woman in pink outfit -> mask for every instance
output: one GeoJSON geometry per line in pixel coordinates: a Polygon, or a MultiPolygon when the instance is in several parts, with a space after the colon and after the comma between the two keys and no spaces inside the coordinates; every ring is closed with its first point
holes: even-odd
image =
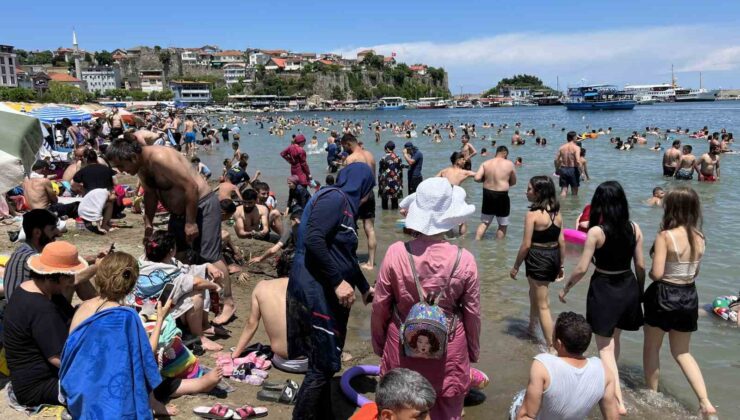
{"type": "Polygon", "coordinates": [[[407,197],[400,205],[402,209],[407,209],[406,227],[415,232],[415,237],[408,245],[424,295],[439,295],[437,302],[454,325],[449,333],[446,354],[440,359],[414,358],[403,356],[399,341],[399,329],[413,305],[420,302],[405,242],[398,241],[389,247],[381,266],[375,287],[371,324],[373,347],[375,353],[381,357],[381,376],[393,368],[402,367],[417,371],[429,380],[438,395],[430,414],[433,420],[461,419],[464,398],[470,386],[470,362],[477,362],[479,353],[480,317],[480,288],[475,260],[470,252],[463,250],[455,268],[459,248],[444,239],[445,232],[457,227],[476,209],[465,202],[465,190],[451,186],[446,178],[429,178],[419,185],[416,193],[407,197]]]}

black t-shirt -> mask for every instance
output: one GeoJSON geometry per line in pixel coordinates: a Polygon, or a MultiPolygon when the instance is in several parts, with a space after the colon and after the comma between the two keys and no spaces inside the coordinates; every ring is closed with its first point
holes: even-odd
{"type": "Polygon", "coordinates": [[[82,168],[74,175],[73,180],[78,183],[82,183],[87,193],[88,192],[97,189],[104,188],[110,190],[113,188],[113,177],[115,173],[111,168],[106,165],[97,163],[95,164],[91,164],[82,168]]]}
{"type": "Polygon", "coordinates": [[[235,185],[238,185],[243,182],[249,183],[250,178],[246,171],[244,170],[232,168],[227,172],[226,177],[228,177],[231,183],[235,185]]]}
{"type": "Polygon", "coordinates": [[[11,373],[11,380],[14,392],[19,401],[38,401],[38,394],[44,390],[35,385],[45,380],[58,378],[59,369],[48,362],[48,358],[61,355],[68,333],[74,310],[70,303],[61,295],[54,295],[50,301],[42,294],[29,292],[18,286],[6,307],[4,315],[4,342],[8,367],[11,373]]]}

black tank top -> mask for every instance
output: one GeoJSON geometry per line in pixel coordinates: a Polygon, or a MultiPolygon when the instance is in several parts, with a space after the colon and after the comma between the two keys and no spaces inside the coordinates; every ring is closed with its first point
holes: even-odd
{"type": "Polygon", "coordinates": [[[634,225],[630,222],[632,229],[628,244],[617,243],[610,240],[605,231],[605,241],[602,247],[598,248],[594,251],[593,260],[595,266],[599,269],[605,271],[623,271],[630,270],[636,242],[636,238],[634,225]]]}
{"type": "Polygon", "coordinates": [[[558,242],[561,230],[560,226],[555,225],[554,220],[557,213],[550,213],[551,223],[546,229],[538,231],[539,230],[533,230],[531,239],[532,243],[546,244],[547,243],[558,242]]]}

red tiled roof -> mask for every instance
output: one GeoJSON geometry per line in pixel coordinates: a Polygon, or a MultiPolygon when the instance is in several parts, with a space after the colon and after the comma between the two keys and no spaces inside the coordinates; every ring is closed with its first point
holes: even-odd
{"type": "Polygon", "coordinates": [[[67,74],[57,73],[50,73],[49,76],[52,81],[62,82],[69,83],[76,82],[80,82],[82,81],[73,76],[67,74]]]}
{"type": "Polygon", "coordinates": [[[384,62],[388,62],[395,61],[395,58],[393,57],[384,57],[384,62]]]}
{"type": "Polygon", "coordinates": [[[225,51],[219,52],[212,54],[215,56],[242,56],[244,55],[242,51],[234,50],[229,50],[225,51]]]}
{"type": "Polygon", "coordinates": [[[332,65],[337,64],[334,62],[329,60],[323,59],[318,60],[318,62],[319,62],[326,65],[332,65]]]}
{"type": "Polygon", "coordinates": [[[279,68],[284,68],[286,65],[286,60],[284,59],[273,57],[272,56],[270,60],[279,68]]]}
{"type": "Polygon", "coordinates": [[[261,50],[262,53],[273,56],[278,56],[280,55],[289,52],[286,50],[261,50]]]}
{"type": "Polygon", "coordinates": [[[410,70],[415,71],[422,71],[426,69],[428,67],[425,65],[413,65],[409,67],[410,70]]]}

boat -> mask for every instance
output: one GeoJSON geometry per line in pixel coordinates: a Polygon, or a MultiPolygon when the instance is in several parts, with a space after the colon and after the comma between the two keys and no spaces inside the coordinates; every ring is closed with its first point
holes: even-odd
{"type": "Polygon", "coordinates": [[[636,98],[653,99],[662,102],[669,102],[674,100],[676,85],[668,83],[664,83],[662,84],[630,85],[624,87],[625,92],[633,94],[636,98]]]}
{"type": "Polygon", "coordinates": [[[416,107],[418,109],[442,109],[447,108],[448,104],[444,99],[436,97],[428,97],[426,98],[419,98],[416,107]]]}
{"type": "Polygon", "coordinates": [[[567,98],[562,102],[568,110],[632,110],[636,104],[633,94],[627,93],[614,85],[599,84],[601,85],[586,85],[568,89],[568,93],[567,98]]]}
{"type": "Polygon", "coordinates": [[[556,95],[548,95],[550,96],[533,97],[533,102],[540,106],[549,106],[562,105],[561,101],[561,97],[556,95]]]}
{"type": "Polygon", "coordinates": [[[644,95],[636,98],[637,101],[637,105],[652,105],[656,103],[657,101],[656,99],[648,95],[644,95]]]}
{"type": "Polygon", "coordinates": [[[400,97],[384,97],[379,99],[378,104],[377,102],[376,110],[402,110],[406,108],[406,103],[404,98],[400,97]]]}
{"type": "Polygon", "coordinates": [[[708,102],[715,101],[719,93],[719,90],[710,90],[701,88],[699,89],[677,89],[675,92],[675,102],[708,102]]]}

